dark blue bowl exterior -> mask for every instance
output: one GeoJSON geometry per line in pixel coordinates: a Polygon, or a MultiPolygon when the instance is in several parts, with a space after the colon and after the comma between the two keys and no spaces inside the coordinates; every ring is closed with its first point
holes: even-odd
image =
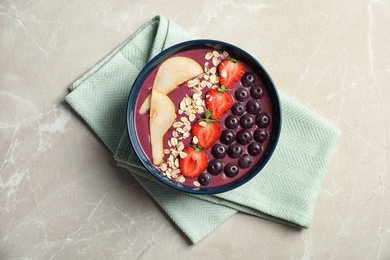
{"type": "Polygon", "coordinates": [[[135,80],[130,92],[127,107],[127,129],[131,144],[137,156],[145,167],[157,180],[174,189],[188,193],[209,195],[228,191],[240,186],[248,181],[261,171],[272,155],[276,147],[279,137],[281,129],[281,107],[277,91],[271,78],[261,64],[252,56],[243,50],[233,45],[220,41],[205,39],[195,40],[180,43],[165,50],[152,59],[143,69],[135,80]],[[138,141],[134,123],[135,121],[135,114],[134,114],[137,97],[144,81],[155,68],[162,62],[174,54],[188,50],[200,48],[214,48],[220,50],[225,50],[233,57],[246,63],[253,68],[253,69],[263,81],[272,101],[273,107],[273,128],[270,143],[261,160],[246,174],[239,179],[221,186],[213,187],[199,187],[187,186],[166,177],[152,164],[144,153],[138,141]]]}

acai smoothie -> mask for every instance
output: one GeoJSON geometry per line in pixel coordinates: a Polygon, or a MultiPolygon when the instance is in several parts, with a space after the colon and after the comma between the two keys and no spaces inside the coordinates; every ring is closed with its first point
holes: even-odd
{"type": "MultiPolygon", "coordinates": [[[[183,57],[187,60],[171,64],[197,64],[201,70],[194,70],[194,75],[168,90],[164,89],[158,92],[172,102],[174,107],[174,115],[169,115],[173,120],[168,126],[166,131],[162,130],[162,147],[152,149],[161,149],[162,159],[152,164],[164,175],[173,180],[194,187],[212,187],[226,184],[241,178],[262,161],[269,145],[273,127],[273,118],[272,101],[265,85],[260,76],[247,64],[234,58],[233,54],[211,48],[201,48],[177,53],[168,59],[183,57]]],[[[152,162],[155,151],[152,151],[151,120],[155,115],[151,114],[150,108],[151,104],[144,106],[153,99],[152,89],[156,87],[156,76],[161,84],[171,81],[184,67],[167,69],[168,75],[159,72],[163,63],[155,68],[142,85],[136,104],[135,120],[134,124],[140,145],[147,158],[152,162]]],[[[162,105],[157,111],[165,111],[166,106],[162,105]]]]}

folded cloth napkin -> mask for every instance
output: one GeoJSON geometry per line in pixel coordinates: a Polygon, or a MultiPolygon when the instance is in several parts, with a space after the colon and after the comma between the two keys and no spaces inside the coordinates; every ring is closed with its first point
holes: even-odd
{"type": "Polygon", "coordinates": [[[171,21],[161,16],[156,16],[144,25],[106,57],[71,86],[71,91],[64,99],[85,121],[113,153],[118,165],[127,169],[156,201],[172,220],[186,235],[194,243],[199,242],[238,211],[275,221],[299,227],[307,228],[310,224],[321,183],[339,135],[338,129],[316,114],[280,92],[282,111],[282,129],[278,145],[272,157],[261,173],[245,184],[231,191],[216,195],[190,195],[174,190],[159,183],[145,170],[132,149],[126,130],[126,105],[129,92],[136,77],[149,60],[163,50],[175,44],[195,38],[195,37],[171,21]]]}

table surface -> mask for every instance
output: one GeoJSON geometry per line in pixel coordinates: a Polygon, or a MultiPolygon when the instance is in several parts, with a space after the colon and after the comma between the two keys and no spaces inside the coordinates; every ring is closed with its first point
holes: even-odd
{"type": "Polygon", "coordinates": [[[0,258],[65,259],[177,259],[390,259],[390,168],[389,164],[390,106],[390,1],[268,1],[188,1],[93,1],[5,0],[0,3],[0,241],[0,258]],[[266,68],[279,89],[328,119],[340,129],[341,136],[323,181],[310,228],[301,230],[238,212],[199,244],[192,246],[130,174],[116,165],[110,153],[80,118],[63,101],[72,83],[117,46],[143,24],[158,14],[165,16],[201,38],[219,39],[237,45],[255,56],[266,68]]]}

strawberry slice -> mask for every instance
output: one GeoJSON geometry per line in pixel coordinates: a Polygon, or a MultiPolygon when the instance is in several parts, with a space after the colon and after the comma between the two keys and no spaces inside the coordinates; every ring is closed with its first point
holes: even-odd
{"type": "Polygon", "coordinates": [[[179,162],[180,164],[180,169],[183,175],[184,176],[188,178],[195,178],[199,176],[207,167],[208,163],[207,156],[203,150],[199,147],[187,147],[182,151],[188,155],[184,158],[181,158],[179,162]]]}
{"type": "Polygon", "coordinates": [[[205,114],[206,118],[200,119],[192,126],[192,135],[197,137],[198,141],[197,145],[201,146],[203,149],[207,149],[212,147],[217,141],[221,135],[221,130],[219,125],[216,120],[210,119],[212,112],[208,110],[205,114]]]}
{"type": "Polygon", "coordinates": [[[226,86],[226,88],[229,88],[242,77],[245,72],[245,69],[243,64],[235,59],[230,58],[222,61],[218,66],[218,72],[220,80],[220,84],[226,86]]]}
{"type": "Polygon", "coordinates": [[[234,102],[234,101],[230,94],[225,91],[227,89],[226,88],[223,84],[221,87],[217,89],[213,89],[207,92],[205,101],[207,109],[211,111],[212,111],[212,113],[210,117],[212,119],[220,119],[224,113],[225,113],[230,109],[234,102]]]}

